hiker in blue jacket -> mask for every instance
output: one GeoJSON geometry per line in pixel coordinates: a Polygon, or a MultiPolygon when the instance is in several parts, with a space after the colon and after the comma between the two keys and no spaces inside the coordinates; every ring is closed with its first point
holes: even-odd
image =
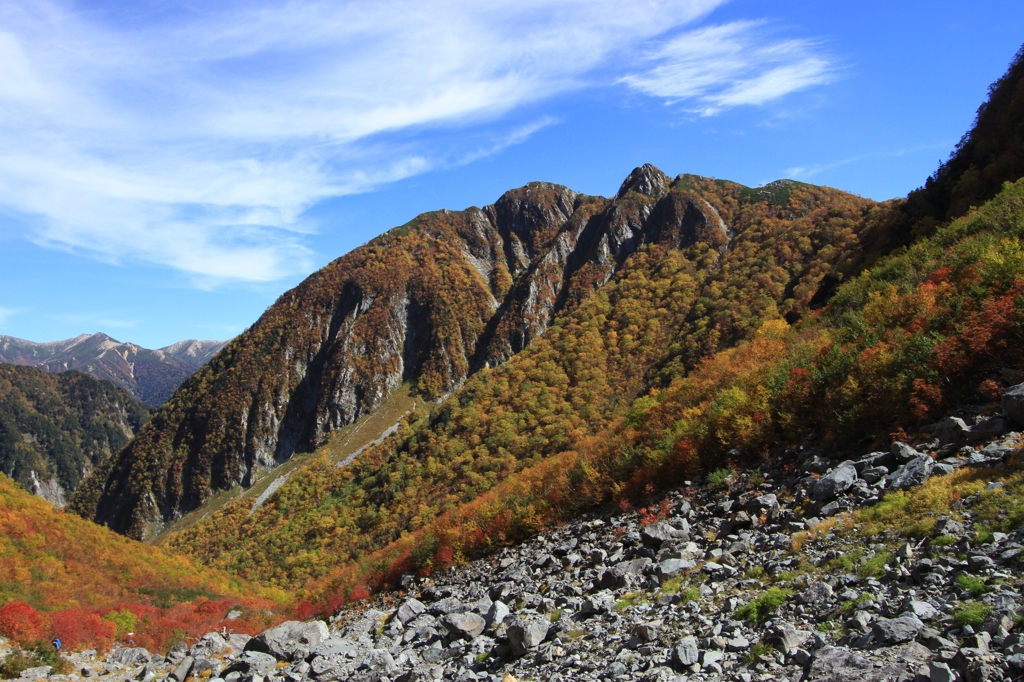
{"type": "Polygon", "coordinates": [[[54,638],[52,642],[53,646],[54,646],[56,651],[60,651],[62,647],[62,643],[60,639],[61,638],[54,638]]]}

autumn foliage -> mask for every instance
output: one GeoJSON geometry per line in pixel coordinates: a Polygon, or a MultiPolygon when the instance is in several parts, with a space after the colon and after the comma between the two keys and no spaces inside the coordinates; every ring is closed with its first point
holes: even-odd
{"type": "Polygon", "coordinates": [[[254,634],[288,615],[286,595],[250,585],[222,573],[204,568],[188,558],[127,539],[58,509],[20,489],[10,478],[0,476],[0,635],[22,644],[59,637],[67,648],[106,648],[116,641],[128,642],[128,632],[120,632],[111,614],[127,611],[135,615],[131,641],[155,651],[164,651],[175,638],[197,637],[217,627],[254,634]],[[226,622],[229,611],[238,610],[242,616],[226,622]]]}

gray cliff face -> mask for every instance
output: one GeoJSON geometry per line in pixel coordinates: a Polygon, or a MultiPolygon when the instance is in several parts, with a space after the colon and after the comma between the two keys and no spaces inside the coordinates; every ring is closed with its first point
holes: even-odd
{"type": "Polygon", "coordinates": [[[148,428],[114,464],[99,473],[88,498],[71,506],[119,531],[142,535],[145,524],[172,520],[200,505],[212,492],[239,484],[247,487],[296,453],[318,447],[328,434],[377,409],[404,381],[414,382],[426,396],[444,396],[459,388],[474,371],[500,364],[545,332],[557,314],[579,303],[614,276],[626,258],[646,244],[663,240],[673,248],[708,239],[726,243],[727,229],[707,202],[666,191],[671,181],[660,171],[647,165],[633,172],[614,199],[584,196],[560,186],[537,182],[505,194],[492,206],[426,214],[406,228],[386,234],[323,269],[286,294],[252,328],[232,342],[202,373],[185,385],[148,428]],[[226,405],[215,392],[235,391],[247,398],[226,405]],[[391,258],[386,272],[371,266],[373,253],[391,258]],[[155,480],[150,490],[129,481],[147,477],[155,480]],[[420,235],[410,248],[400,232],[420,235]],[[251,360],[255,347],[261,347],[258,363],[251,360]]]}

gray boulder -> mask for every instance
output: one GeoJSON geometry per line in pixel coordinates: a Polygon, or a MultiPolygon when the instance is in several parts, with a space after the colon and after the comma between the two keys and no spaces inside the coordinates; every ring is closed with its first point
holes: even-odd
{"type": "Polygon", "coordinates": [[[891,665],[876,667],[872,659],[844,647],[825,646],[814,654],[809,670],[804,678],[804,682],[881,682],[896,679],[900,672],[899,667],[891,665]]]}
{"type": "Polygon", "coordinates": [[[628,576],[642,574],[643,570],[652,563],[650,558],[644,557],[628,561],[624,561],[616,564],[602,574],[600,584],[601,588],[619,588],[624,587],[628,576]]]}
{"type": "Polygon", "coordinates": [[[662,521],[644,527],[641,531],[641,539],[644,545],[658,549],[664,544],[679,539],[685,539],[687,535],[666,522],[662,521]]]}
{"type": "Polygon", "coordinates": [[[911,446],[902,442],[897,441],[892,443],[890,451],[899,463],[906,463],[921,455],[921,453],[911,446]]]}
{"type": "Polygon", "coordinates": [[[613,610],[615,605],[615,599],[611,592],[603,590],[586,598],[582,603],[579,612],[582,617],[607,613],[613,610]]]}
{"type": "Polygon", "coordinates": [[[168,674],[168,679],[174,680],[177,682],[184,682],[189,676],[192,671],[195,661],[194,657],[187,656],[168,674]]]}
{"type": "Polygon", "coordinates": [[[799,594],[797,598],[801,603],[811,605],[821,605],[825,604],[831,600],[833,595],[833,588],[827,583],[818,581],[812,584],[805,590],[799,594]]]}
{"type": "Polygon", "coordinates": [[[785,654],[789,654],[798,649],[802,649],[812,639],[813,635],[810,631],[802,630],[798,629],[790,623],[782,622],[778,622],[767,631],[766,636],[766,641],[774,646],[780,651],[785,654]]]}
{"type": "Polygon", "coordinates": [[[107,655],[106,662],[119,664],[125,666],[139,665],[149,663],[152,657],[150,653],[147,649],[139,647],[126,647],[116,649],[107,655]]]}
{"type": "Polygon", "coordinates": [[[986,441],[997,437],[1010,430],[1010,425],[1008,420],[1000,417],[991,417],[972,426],[966,435],[969,441],[973,442],[986,441]]]}
{"type": "Polygon", "coordinates": [[[507,635],[512,653],[517,656],[522,656],[530,649],[537,647],[545,640],[550,628],[550,623],[540,620],[532,620],[511,625],[507,631],[507,635]]]}
{"type": "Polygon", "coordinates": [[[699,652],[697,639],[692,636],[685,636],[672,648],[672,659],[674,664],[682,669],[693,665],[697,663],[699,659],[699,652]]]}
{"type": "Polygon", "coordinates": [[[927,602],[915,600],[910,600],[904,607],[904,611],[913,615],[922,620],[931,620],[939,615],[938,610],[927,602]]]}
{"type": "Polygon", "coordinates": [[[189,650],[189,655],[195,658],[210,658],[214,656],[232,653],[238,653],[232,645],[222,636],[218,633],[212,632],[203,636],[198,643],[192,646],[189,650]]]}
{"type": "Polygon", "coordinates": [[[764,514],[770,515],[774,512],[778,511],[780,507],[776,494],[766,494],[754,498],[748,502],[746,507],[748,512],[756,516],[760,516],[764,514]]]}
{"type": "Polygon", "coordinates": [[[819,501],[827,501],[835,498],[851,487],[858,477],[856,467],[852,461],[844,461],[827,474],[816,481],[811,492],[812,499],[819,501]]]}
{"type": "Polygon", "coordinates": [[[451,613],[442,617],[440,621],[449,632],[454,636],[471,640],[482,634],[486,626],[486,622],[482,616],[472,612],[465,612],[461,613],[451,613]]]}
{"type": "Polygon", "coordinates": [[[224,669],[223,674],[225,677],[232,672],[237,672],[243,675],[267,675],[275,671],[277,667],[277,659],[273,656],[267,653],[256,651],[246,651],[239,658],[224,669]]]}
{"type": "Polygon", "coordinates": [[[955,417],[947,417],[938,423],[933,431],[933,435],[939,439],[941,445],[945,445],[953,443],[962,443],[967,437],[969,428],[962,418],[955,417]]]}
{"type": "Polygon", "coordinates": [[[1007,389],[1004,393],[1002,397],[1001,403],[1004,414],[1013,422],[1019,426],[1024,426],[1024,384],[1018,384],[1007,389]]]}
{"type": "Polygon", "coordinates": [[[506,617],[508,617],[510,610],[506,604],[499,600],[492,603],[485,616],[486,627],[496,627],[501,624],[506,617]]]}
{"type": "Polygon", "coordinates": [[[911,613],[905,613],[894,619],[880,618],[874,622],[872,627],[874,635],[877,639],[890,644],[897,644],[912,641],[924,627],[922,621],[916,616],[911,613]]]}
{"type": "Polygon", "coordinates": [[[673,559],[662,560],[658,565],[658,575],[663,579],[668,578],[685,570],[690,570],[696,567],[695,561],[688,559],[673,559]]]}
{"type": "Polygon", "coordinates": [[[926,455],[917,454],[917,456],[891,473],[886,480],[886,487],[890,489],[904,489],[922,485],[931,477],[935,463],[933,459],[926,455]]]}
{"type": "Polygon", "coordinates": [[[304,659],[319,644],[329,636],[327,624],[319,620],[306,622],[288,621],[267,630],[253,638],[246,644],[246,651],[252,651],[270,654],[278,660],[287,661],[304,659]]]}
{"type": "Polygon", "coordinates": [[[398,667],[390,652],[382,649],[372,649],[363,659],[359,667],[362,669],[371,671],[375,673],[382,673],[387,675],[391,675],[398,671],[398,667]]]}
{"type": "Polygon", "coordinates": [[[426,611],[426,607],[421,602],[414,598],[408,598],[398,609],[395,616],[404,626],[421,614],[426,611]]]}

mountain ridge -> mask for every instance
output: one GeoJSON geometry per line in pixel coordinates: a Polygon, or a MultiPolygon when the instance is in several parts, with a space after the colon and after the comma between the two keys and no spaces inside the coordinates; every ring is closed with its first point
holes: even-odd
{"type": "Polygon", "coordinates": [[[38,343],[15,337],[0,335],[0,363],[38,367],[49,372],[59,372],[76,369],[102,380],[107,380],[132,393],[138,400],[158,408],[183,381],[226,345],[227,341],[184,340],[159,349],[151,350],[130,342],[120,342],[101,332],[82,335],[66,340],[38,343]]]}

